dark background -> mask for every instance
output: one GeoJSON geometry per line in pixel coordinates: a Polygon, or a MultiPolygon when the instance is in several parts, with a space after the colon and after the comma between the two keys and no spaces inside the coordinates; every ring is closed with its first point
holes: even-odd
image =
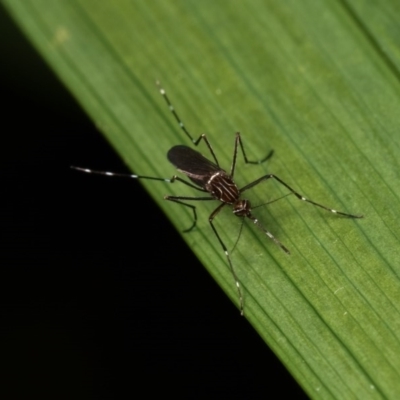
{"type": "Polygon", "coordinates": [[[151,199],[136,182],[83,174],[69,170],[70,165],[85,166],[118,172],[128,171],[72,97],[35,52],[0,6],[0,77],[2,98],[0,156],[1,191],[0,218],[0,380],[0,396],[5,399],[34,398],[71,399],[120,398],[146,392],[146,397],[162,392],[186,397],[215,396],[248,398],[273,397],[306,398],[302,391],[244,318],[213,281],[151,199]],[[128,237],[123,233],[126,226],[140,226],[141,237],[128,237]],[[136,261],[150,248],[145,254],[146,263],[136,261]]]}

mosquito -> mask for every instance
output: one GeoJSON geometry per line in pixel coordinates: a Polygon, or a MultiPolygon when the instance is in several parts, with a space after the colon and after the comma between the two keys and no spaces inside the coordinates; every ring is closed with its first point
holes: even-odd
{"type": "MultiPolygon", "coordinates": [[[[215,153],[207,137],[204,133],[196,139],[189,133],[158,80],[156,83],[160,93],[163,97],[175,119],[184,133],[196,148],[203,139],[214,161],[211,161],[195,150],[185,145],[178,145],[171,148],[167,154],[167,158],[177,169],[181,173],[185,175],[190,181],[183,179],[176,175],[169,179],[139,175],[125,174],[87,169],[78,167],[70,167],[76,170],[89,173],[117,177],[125,177],[135,179],[147,179],[170,183],[179,182],[196,190],[207,194],[207,196],[176,196],[166,195],[163,199],[174,202],[191,209],[193,214],[193,221],[191,226],[182,232],[189,232],[194,229],[197,223],[197,217],[196,206],[187,203],[193,201],[219,201],[220,203],[210,215],[208,219],[211,227],[225,255],[237,289],[239,303],[240,315],[244,316],[244,302],[240,283],[232,263],[230,254],[214,223],[215,218],[225,206],[230,206],[234,215],[243,219],[248,219],[253,223],[269,238],[286,253],[290,254],[289,250],[270,232],[266,229],[252,213],[253,208],[250,201],[243,196],[244,192],[266,181],[274,180],[290,191],[287,195],[292,194],[298,199],[323,209],[332,213],[351,218],[362,218],[364,215],[355,215],[343,212],[324,206],[309,199],[300,194],[276,175],[272,174],[266,174],[242,187],[238,187],[234,180],[238,149],[240,148],[245,164],[262,164],[271,158],[273,154],[273,149],[262,160],[254,161],[248,160],[240,133],[236,132],[232,161],[229,173],[221,168],[215,153]]],[[[271,203],[275,200],[265,204],[271,203]]]]}

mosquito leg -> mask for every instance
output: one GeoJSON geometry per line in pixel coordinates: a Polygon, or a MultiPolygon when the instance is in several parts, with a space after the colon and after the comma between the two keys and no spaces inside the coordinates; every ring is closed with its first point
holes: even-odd
{"type": "Polygon", "coordinates": [[[99,175],[114,177],[118,177],[134,179],[143,179],[160,181],[168,183],[173,183],[176,181],[180,182],[190,187],[202,192],[207,192],[207,190],[201,188],[175,175],[171,179],[166,178],[152,177],[132,174],[118,173],[88,169],[79,167],[71,166],[70,168],[81,172],[99,175]]]}
{"type": "Polygon", "coordinates": [[[257,218],[255,218],[251,216],[247,217],[252,220],[255,225],[264,233],[277,245],[282,249],[285,253],[290,254],[290,252],[280,241],[261,225],[257,218]]]}
{"type": "Polygon", "coordinates": [[[174,183],[176,181],[180,182],[190,187],[202,192],[208,193],[208,191],[193,184],[187,181],[186,181],[178,176],[174,175],[171,179],[164,180],[170,183],[174,183]]]}
{"type": "Polygon", "coordinates": [[[197,145],[191,134],[188,132],[185,126],[180,118],[176,112],[174,107],[173,106],[166,93],[166,92],[161,85],[159,81],[156,81],[156,85],[157,85],[161,95],[162,95],[166,102],[171,112],[175,118],[178,123],[180,127],[193,143],[197,145]]]}
{"type": "Polygon", "coordinates": [[[294,195],[300,200],[307,202],[313,205],[321,208],[332,213],[342,215],[351,218],[362,218],[364,215],[355,215],[339,211],[325,206],[308,199],[303,196],[297,192],[287,184],[275,175],[271,174],[268,174],[252,182],[244,187],[238,191],[242,194],[245,191],[252,188],[260,183],[269,179],[274,179],[279,183],[284,186],[294,195]]]}
{"type": "Polygon", "coordinates": [[[244,159],[246,164],[259,164],[263,163],[272,157],[272,156],[274,152],[272,149],[263,159],[257,161],[253,161],[249,160],[248,159],[245,152],[243,143],[239,132],[236,133],[235,142],[235,150],[237,147],[237,143],[239,143],[243,156],[244,159]]]}
{"type": "MultiPolygon", "coordinates": [[[[237,155],[238,144],[240,141],[240,133],[236,133],[235,141],[234,145],[234,149],[231,166],[230,175],[232,178],[233,180],[236,165],[237,155]]],[[[242,148],[243,153],[244,155],[245,161],[245,163],[247,159],[243,150],[243,146],[242,148]]]]}
{"type": "Polygon", "coordinates": [[[193,137],[186,128],[184,124],[179,116],[175,110],[175,109],[168,97],[165,90],[162,87],[159,81],[156,81],[156,85],[158,86],[161,96],[162,95],[175,119],[182,130],[192,142],[197,147],[201,140],[204,140],[216,164],[219,166],[219,164],[215,154],[212,147],[205,134],[200,135],[198,139],[195,140],[193,137]]]}
{"type": "Polygon", "coordinates": [[[166,195],[168,196],[164,196],[164,199],[170,201],[180,204],[187,207],[191,208],[193,212],[193,222],[191,226],[187,229],[186,229],[182,231],[186,233],[189,232],[196,226],[197,222],[197,216],[196,207],[181,200],[196,201],[204,201],[215,200],[214,198],[208,197],[192,197],[176,196],[172,196],[166,195]]]}
{"type": "Polygon", "coordinates": [[[232,254],[236,247],[238,243],[241,236],[241,235],[243,228],[244,222],[244,218],[241,218],[241,223],[238,235],[237,234],[237,238],[233,247],[232,246],[232,250],[229,252],[232,254]]]}
{"type": "Polygon", "coordinates": [[[226,204],[227,203],[222,203],[213,211],[209,218],[209,221],[212,228],[225,254],[232,274],[235,281],[236,287],[238,292],[240,313],[243,317],[244,313],[244,304],[240,284],[232,264],[230,256],[228,252],[227,248],[221,238],[213,223],[213,220],[218,214],[221,210],[226,204]]]}
{"type": "Polygon", "coordinates": [[[273,150],[270,151],[267,156],[262,159],[258,161],[249,161],[246,155],[241,137],[239,132],[237,132],[235,137],[235,141],[234,150],[232,161],[230,176],[233,177],[234,175],[236,165],[238,144],[239,144],[246,164],[260,164],[266,161],[270,158],[271,158],[273,154],[273,150]]]}
{"type": "MultiPolygon", "coordinates": [[[[152,177],[146,176],[142,176],[133,174],[117,173],[106,171],[101,171],[83,168],[79,167],[71,166],[70,168],[81,172],[93,174],[100,175],[115,177],[119,177],[135,179],[144,179],[161,181],[165,182],[170,183],[174,180],[178,180],[175,178],[170,179],[164,178],[152,177]]],[[[189,185],[191,185],[187,182],[184,182],[189,185]]]]}
{"type": "Polygon", "coordinates": [[[290,193],[288,193],[280,197],[269,201],[255,206],[252,206],[252,210],[271,204],[280,200],[293,194],[292,192],[290,193]]]}
{"type": "MultiPolygon", "coordinates": [[[[176,181],[180,182],[188,186],[203,192],[208,192],[190,183],[175,175],[170,179],[145,176],[130,174],[116,173],[105,171],[101,171],[71,166],[72,169],[86,173],[115,177],[129,178],[134,179],[144,179],[162,181],[168,183],[173,183],[176,181]]],[[[163,199],[179,203],[192,209],[193,213],[194,222],[190,228],[183,231],[184,232],[190,231],[195,227],[197,220],[196,207],[190,204],[185,203],[180,200],[197,201],[195,200],[203,201],[212,200],[216,200],[212,197],[195,197],[173,196],[165,196],[163,199]]]]}
{"type": "Polygon", "coordinates": [[[217,166],[219,166],[219,164],[218,160],[210,143],[206,135],[207,134],[202,134],[195,142],[194,140],[194,144],[197,146],[201,140],[202,139],[203,139],[207,146],[217,166]]]}

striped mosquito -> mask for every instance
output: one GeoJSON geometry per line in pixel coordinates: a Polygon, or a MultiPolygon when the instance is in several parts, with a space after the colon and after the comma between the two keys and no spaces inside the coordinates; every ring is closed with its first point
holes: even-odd
{"type": "Polygon", "coordinates": [[[195,201],[219,201],[220,203],[208,218],[210,225],[224,252],[237,289],[240,312],[244,316],[244,302],[240,284],[227,248],[214,224],[214,219],[225,206],[230,206],[234,215],[243,219],[247,218],[251,221],[268,237],[286,253],[290,254],[289,250],[270,232],[266,229],[252,213],[252,206],[249,200],[243,197],[243,193],[263,182],[273,179],[290,191],[287,195],[293,194],[298,199],[323,209],[332,213],[351,218],[362,218],[362,215],[355,215],[335,210],[315,202],[298,193],[290,186],[274,174],[267,174],[240,188],[236,184],[234,180],[238,149],[240,148],[245,164],[262,164],[273,156],[273,149],[263,158],[257,161],[252,161],[247,158],[242,139],[238,131],[235,136],[233,156],[229,173],[220,167],[217,157],[206,135],[202,134],[195,140],[186,128],[174,108],[165,91],[157,80],[156,83],[172,114],[182,130],[196,147],[203,139],[212,157],[212,162],[197,151],[185,145],[178,145],[171,148],[167,154],[167,158],[180,172],[188,177],[190,181],[185,180],[176,175],[169,179],[147,176],[99,171],[77,167],[70,167],[76,170],[88,173],[110,176],[126,177],[136,179],[148,179],[172,183],[176,181],[204,193],[208,196],[164,196],[165,200],[174,202],[191,209],[193,213],[193,224],[183,232],[189,232],[196,226],[197,220],[196,206],[186,202],[195,201]]]}

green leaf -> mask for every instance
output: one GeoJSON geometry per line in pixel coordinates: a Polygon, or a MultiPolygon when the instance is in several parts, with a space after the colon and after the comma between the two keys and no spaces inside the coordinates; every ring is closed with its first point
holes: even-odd
{"type": "MultiPolygon", "coordinates": [[[[229,170],[233,150],[234,132],[241,132],[249,159],[263,158],[273,147],[275,155],[266,165],[246,166],[239,157],[235,178],[240,187],[268,172],[274,173],[305,196],[335,209],[366,215],[362,220],[346,219],[299,201],[293,196],[254,211],[257,217],[292,253],[288,256],[259,230],[248,222],[231,257],[244,293],[245,316],[287,367],[312,398],[397,398],[400,391],[400,291],[399,278],[400,142],[399,125],[400,8],[397,1],[376,2],[366,1],[258,1],[244,2],[186,1],[134,2],[121,0],[110,2],[82,1],[2,0],[5,6],[29,38],[133,171],[150,176],[170,177],[175,171],[165,158],[165,152],[174,145],[189,142],[170,114],[154,84],[155,79],[161,80],[188,128],[195,137],[206,131],[222,166],[229,170]]],[[[213,210],[212,204],[201,204],[198,230],[183,237],[236,305],[239,298],[224,254],[205,217],[213,210]]],[[[166,185],[152,181],[142,181],[180,231],[191,223],[191,211],[162,200],[166,185]]],[[[241,222],[226,211],[216,219],[216,226],[229,249],[234,246],[241,222]]],[[[270,201],[286,193],[275,182],[266,182],[256,187],[251,198],[254,204],[270,201]]],[[[171,194],[196,195],[191,189],[175,183],[169,187],[171,194]]],[[[200,150],[208,155],[206,147],[201,143],[200,150]]]]}

